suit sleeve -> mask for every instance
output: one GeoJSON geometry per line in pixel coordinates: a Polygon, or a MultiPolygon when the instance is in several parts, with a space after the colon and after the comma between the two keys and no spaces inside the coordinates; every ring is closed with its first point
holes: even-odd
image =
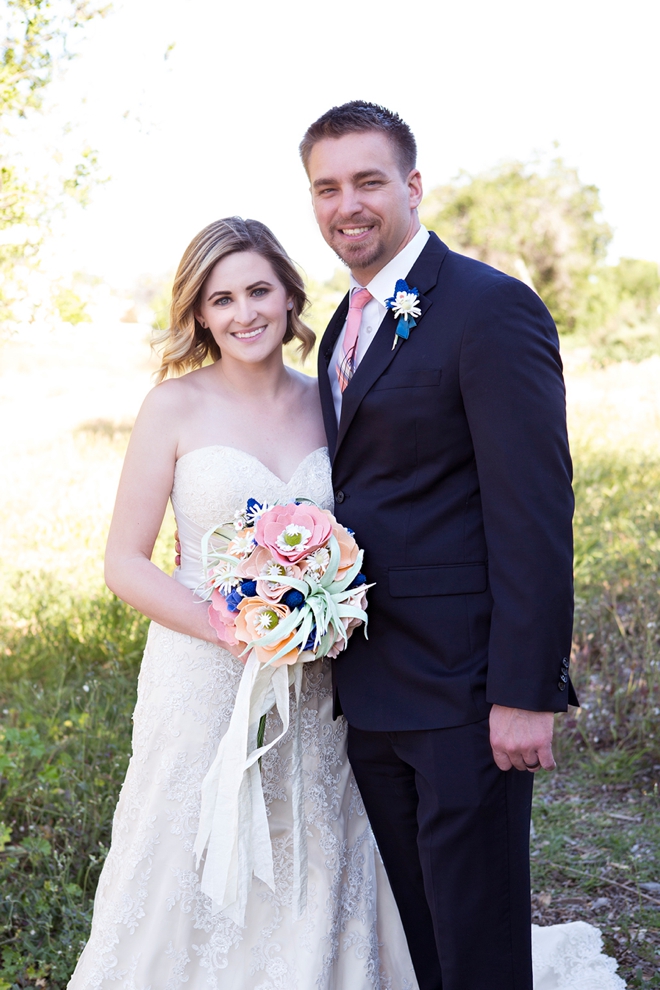
{"type": "Polygon", "coordinates": [[[567,435],[565,394],[557,332],[549,313],[537,295],[520,282],[504,277],[477,297],[465,324],[460,357],[460,386],[473,442],[481,495],[493,605],[489,644],[487,698],[492,703],[534,711],[565,711],[573,689],[566,683],[573,622],[572,469],[567,435]]]}

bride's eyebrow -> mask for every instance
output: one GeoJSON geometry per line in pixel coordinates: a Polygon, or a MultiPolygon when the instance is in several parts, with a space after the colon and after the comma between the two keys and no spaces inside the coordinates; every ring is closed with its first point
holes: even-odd
{"type": "MultiPolygon", "coordinates": [[[[265,286],[273,289],[273,284],[265,280],[260,280],[245,287],[247,292],[259,286],[265,286]]],[[[209,302],[216,297],[228,296],[232,295],[231,290],[217,290],[211,293],[207,299],[209,302]]]]}

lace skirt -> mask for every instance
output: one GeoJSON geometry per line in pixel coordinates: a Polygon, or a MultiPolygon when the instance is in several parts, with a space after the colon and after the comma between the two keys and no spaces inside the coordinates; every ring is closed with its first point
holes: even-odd
{"type": "MultiPolygon", "coordinates": [[[[133,753],[114,817],[111,847],[97,889],[91,935],[68,987],[72,990],[111,987],[115,990],[202,990],[418,990],[397,909],[346,756],[346,727],[343,719],[332,722],[329,662],[320,661],[305,665],[302,702],[305,803],[309,865],[308,900],[305,916],[296,922],[290,909],[293,879],[290,795],[291,734],[263,758],[262,773],[275,861],[275,890],[254,879],[243,929],[212,909],[208,898],[201,892],[192,849],[198,825],[201,785],[230,719],[243,665],[226,651],[152,623],[138,683],[138,699],[134,715],[133,753]]],[[[279,718],[269,715],[267,737],[277,734],[279,718]]]]}

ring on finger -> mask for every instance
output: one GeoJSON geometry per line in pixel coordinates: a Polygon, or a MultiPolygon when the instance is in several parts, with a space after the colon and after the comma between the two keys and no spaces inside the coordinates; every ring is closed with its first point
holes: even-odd
{"type": "Polygon", "coordinates": [[[533,764],[528,764],[523,760],[524,763],[526,768],[530,770],[536,769],[541,766],[540,761],[541,760],[536,759],[538,760],[533,764]]]}

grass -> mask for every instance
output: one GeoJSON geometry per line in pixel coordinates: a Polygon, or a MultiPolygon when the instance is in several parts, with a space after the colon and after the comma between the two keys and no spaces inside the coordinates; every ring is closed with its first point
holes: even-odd
{"type": "MultiPolygon", "coordinates": [[[[0,540],[6,561],[0,590],[0,990],[34,986],[63,990],[88,932],[95,886],[109,842],[112,813],[130,754],[131,714],[147,622],[108,593],[102,583],[99,558],[127,433],[124,422],[92,417],[32,457],[15,459],[9,486],[0,491],[0,540]]],[[[615,367],[583,379],[571,405],[576,471],[576,615],[573,672],[583,708],[557,720],[559,772],[537,778],[532,845],[534,918],[540,924],[582,919],[598,925],[630,988],[660,988],[660,892],[642,885],[660,883],[660,588],[657,569],[660,556],[660,424],[631,401],[640,380],[615,367]],[[613,394],[626,411],[616,419],[613,394]]],[[[172,520],[167,519],[155,556],[165,567],[171,561],[172,520]]],[[[645,402],[654,403],[654,392],[647,389],[645,402]]]]}
{"type": "Polygon", "coordinates": [[[108,845],[111,819],[130,752],[130,718],[135,699],[135,685],[146,629],[145,619],[105,593],[74,600],[66,587],[30,580],[19,583],[14,608],[14,628],[5,626],[0,637],[0,647],[5,655],[0,693],[2,712],[0,735],[0,889],[0,987],[43,985],[64,988],[86,937],[91,917],[91,901],[108,845]]]}
{"type": "Polygon", "coordinates": [[[533,922],[544,925],[584,919],[602,930],[606,952],[619,960],[619,974],[626,979],[628,988],[660,988],[660,863],[657,856],[660,849],[660,767],[633,750],[618,748],[576,759],[565,753],[563,772],[538,778],[533,813],[532,848],[533,922]]]}

